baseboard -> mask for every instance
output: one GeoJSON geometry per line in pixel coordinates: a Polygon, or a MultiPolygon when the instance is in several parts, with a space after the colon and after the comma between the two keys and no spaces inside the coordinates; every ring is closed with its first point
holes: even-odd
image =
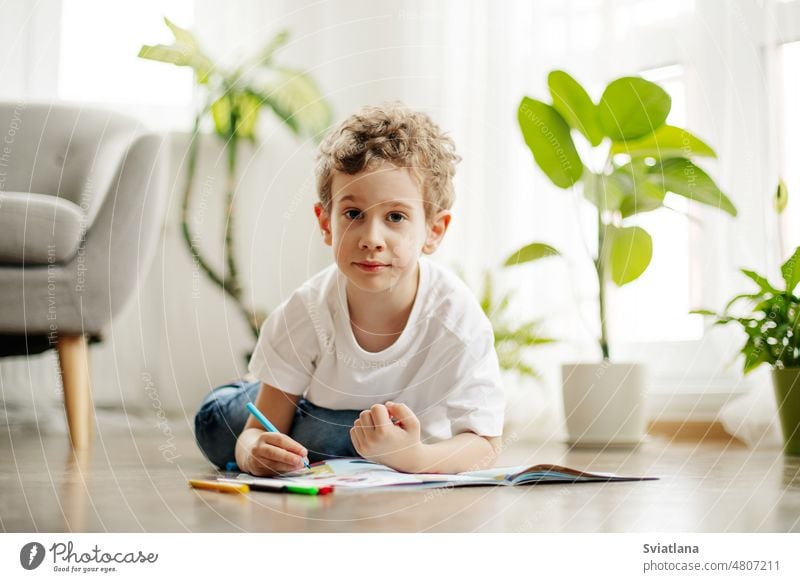
{"type": "Polygon", "coordinates": [[[655,390],[648,395],[648,417],[653,421],[680,422],[684,420],[702,422],[711,422],[716,421],[720,411],[725,405],[745,394],[749,386],[742,382],[739,386],[709,388],[700,386],[694,387],[683,387],[681,391],[670,391],[668,387],[655,390]]]}
{"type": "Polygon", "coordinates": [[[648,430],[649,434],[666,438],[675,442],[707,442],[712,441],[719,444],[746,447],[745,443],[727,432],[720,421],[696,421],[692,420],[680,421],[656,420],[649,423],[648,430]]]}

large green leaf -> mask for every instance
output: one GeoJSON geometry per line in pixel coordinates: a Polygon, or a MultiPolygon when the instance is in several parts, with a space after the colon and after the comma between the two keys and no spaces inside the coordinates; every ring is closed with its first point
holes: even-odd
{"type": "Polygon", "coordinates": [[[659,198],[649,194],[643,189],[632,195],[625,197],[620,204],[619,210],[623,219],[633,215],[657,210],[663,206],[663,198],[659,198]]]}
{"type": "Polygon", "coordinates": [[[594,173],[586,171],[583,178],[584,196],[587,200],[597,207],[599,211],[616,210],[619,206],[626,193],[612,177],[607,175],[594,173]]]}
{"type": "Polygon", "coordinates": [[[255,92],[265,105],[270,106],[286,125],[296,133],[305,133],[318,139],[330,124],[332,113],[329,106],[316,85],[309,76],[299,71],[283,68],[274,68],[270,81],[259,83],[255,92]]]}
{"type": "Polygon", "coordinates": [[[238,94],[236,99],[237,113],[237,121],[236,132],[238,137],[252,140],[255,136],[255,130],[261,106],[260,98],[247,90],[238,94]]]}
{"type": "Polygon", "coordinates": [[[581,132],[593,146],[599,145],[604,137],[598,116],[597,108],[584,88],[572,77],[564,71],[557,70],[551,72],[548,76],[548,84],[554,107],[562,116],[569,126],[581,132]]]}
{"type": "Polygon", "coordinates": [[[222,137],[226,139],[230,137],[231,127],[231,120],[236,121],[235,133],[238,138],[253,140],[262,104],[260,97],[247,90],[237,92],[229,91],[211,104],[211,112],[216,132],[222,137]]]}
{"type": "Polygon", "coordinates": [[[232,102],[232,97],[228,94],[224,94],[212,103],[210,109],[212,117],[217,134],[223,137],[227,137],[230,133],[231,115],[233,107],[232,102]]]}
{"type": "Polygon", "coordinates": [[[610,190],[615,191],[619,201],[614,209],[619,210],[623,218],[639,213],[655,210],[662,206],[665,195],[664,189],[637,165],[629,164],[616,169],[609,177],[610,190]]]}
{"type": "Polygon", "coordinates": [[[192,32],[177,25],[166,17],[164,17],[164,21],[173,34],[175,39],[176,43],[190,46],[195,49],[199,50],[199,44],[194,36],[192,32]]]}
{"type": "Polygon", "coordinates": [[[540,101],[524,97],[518,109],[518,121],[526,143],[533,154],[535,161],[552,182],[560,188],[569,188],[579,181],[583,172],[583,164],[578,154],[570,134],[569,126],[555,108],[540,101]]]}
{"type": "Polygon", "coordinates": [[[542,243],[531,243],[519,249],[509,256],[504,263],[504,266],[512,266],[541,259],[552,256],[556,256],[560,254],[558,250],[549,245],[542,243]]]}
{"type": "Polygon", "coordinates": [[[205,84],[214,67],[213,63],[205,56],[184,45],[173,44],[175,45],[143,45],[140,50],[138,57],[151,60],[173,64],[177,66],[187,66],[194,69],[199,84],[205,84]]]}
{"type": "Polygon", "coordinates": [[[179,66],[190,66],[195,72],[198,83],[203,84],[207,83],[210,75],[214,69],[214,63],[204,54],[194,36],[191,32],[176,25],[165,17],[165,22],[172,32],[176,41],[171,45],[143,45],[138,55],[141,58],[169,63],[179,66]]]}
{"type": "Polygon", "coordinates": [[[605,134],[615,141],[631,140],[642,137],[654,131],[664,124],[671,107],[671,98],[662,88],[655,84],[638,77],[624,77],[611,82],[606,88],[598,105],[599,119],[605,134]]]}
{"type": "Polygon", "coordinates": [[[612,280],[617,286],[622,286],[636,279],[647,269],[652,257],[652,238],[645,230],[637,226],[619,228],[609,225],[606,229],[605,250],[606,264],[612,280]]]}
{"type": "Polygon", "coordinates": [[[697,202],[718,208],[733,216],[737,216],[737,210],[731,201],[724,195],[710,176],[704,171],[689,160],[684,158],[670,158],[656,163],[649,171],[654,178],[665,190],[697,202]]]}
{"type": "Polygon", "coordinates": [[[798,247],[790,258],[782,265],[781,270],[784,279],[786,283],[786,289],[787,293],[793,293],[795,288],[800,282],[800,247],[798,247]]]}
{"type": "Polygon", "coordinates": [[[610,150],[611,154],[627,154],[633,157],[652,157],[659,158],[682,157],[689,158],[695,156],[717,157],[715,151],[704,142],[684,129],[669,125],[663,125],[652,133],[639,139],[623,141],[617,141],[613,143],[610,150]]]}

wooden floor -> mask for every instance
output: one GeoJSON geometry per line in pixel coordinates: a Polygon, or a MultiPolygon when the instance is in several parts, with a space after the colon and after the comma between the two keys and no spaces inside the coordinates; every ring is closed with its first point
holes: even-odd
{"type": "Polygon", "coordinates": [[[779,450],[753,450],[729,444],[671,442],[656,436],[635,451],[576,451],[559,444],[544,445],[516,442],[504,452],[499,465],[550,462],[591,470],[659,476],[659,482],[494,487],[392,492],[341,492],[322,497],[252,492],[247,495],[230,495],[189,489],[186,478],[211,475],[212,469],[197,451],[189,428],[166,437],[156,429],[131,432],[117,428],[95,436],[91,454],[80,460],[72,457],[63,436],[39,437],[35,431],[0,435],[0,530],[7,532],[326,532],[654,532],[800,532],[800,459],[784,458],[779,450]]]}

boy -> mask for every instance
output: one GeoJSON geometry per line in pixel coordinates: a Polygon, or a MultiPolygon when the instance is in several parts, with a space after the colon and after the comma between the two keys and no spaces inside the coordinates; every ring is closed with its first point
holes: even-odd
{"type": "Polygon", "coordinates": [[[307,281],[269,316],[262,329],[248,368],[260,381],[220,387],[207,396],[195,419],[197,443],[210,460],[221,467],[234,458],[240,469],[255,475],[273,475],[302,468],[305,455],[312,462],[330,457],[359,456],[407,472],[458,472],[492,467],[499,450],[505,404],[491,326],[470,290],[456,276],[421,255],[435,252],[449,227],[454,194],[452,180],[458,160],[453,143],[427,116],[398,104],[364,108],[331,131],[320,146],[316,168],[319,200],[314,209],[324,242],[333,248],[335,263],[307,281]],[[244,406],[251,400],[281,433],[266,432],[244,406]]]}

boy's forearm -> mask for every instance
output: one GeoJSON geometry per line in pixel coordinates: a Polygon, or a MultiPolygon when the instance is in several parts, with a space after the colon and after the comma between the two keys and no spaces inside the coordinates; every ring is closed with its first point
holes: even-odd
{"type": "Polygon", "coordinates": [[[495,444],[487,438],[468,432],[459,434],[447,440],[432,444],[421,444],[414,463],[413,472],[420,473],[455,473],[485,469],[493,466],[498,454],[495,444]]]}

